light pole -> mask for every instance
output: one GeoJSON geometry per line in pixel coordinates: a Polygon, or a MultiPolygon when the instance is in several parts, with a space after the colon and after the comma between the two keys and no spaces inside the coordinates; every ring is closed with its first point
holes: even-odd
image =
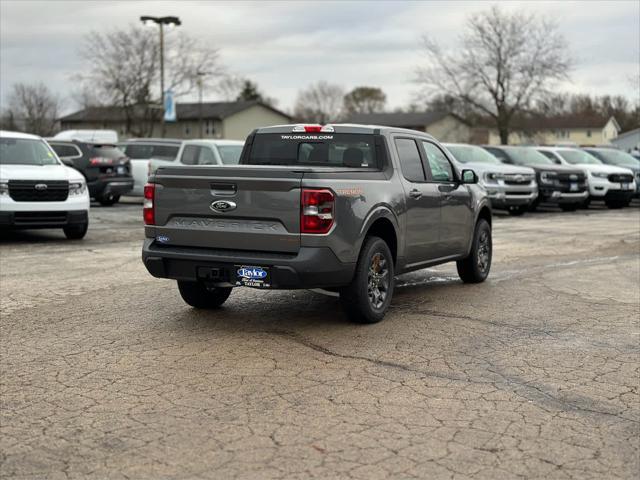
{"type": "Polygon", "coordinates": [[[204,138],[203,135],[203,78],[211,72],[197,71],[197,80],[199,91],[199,138],[204,138]]]}
{"type": "Polygon", "coordinates": [[[174,16],[157,17],[151,16],[141,16],[140,19],[143,24],[148,25],[155,24],[159,25],[160,39],[160,72],[161,94],[161,108],[162,114],[161,125],[161,136],[165,137],[165,123],[164,114],[165,106],[164,101],[165,101],[164,78],[164,32],[163,30],[165,25],[170,26],[178,26],[182,24],[178,17],[174,16]]]}

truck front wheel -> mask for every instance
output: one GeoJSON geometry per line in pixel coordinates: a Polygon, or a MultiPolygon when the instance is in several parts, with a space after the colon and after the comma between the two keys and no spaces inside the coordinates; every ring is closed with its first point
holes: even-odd
{"type": "Polygon", "coordinates": [[[195,308],[204,309],[211,309],[220,307],[227,299],[232,291],[232,287],[207,287],[203,282],[178,281],[178,288],[181,296],[186,303],[195,308]]]}
{"type": "Polygon", "coordinates": [[[457,261],[457,270],[460,277],[464,283],[479,283],[484,281],[488,276],[490,269],[492,257],[492,243],[491,228],[488,222],[484,219],[480,219],[477,223],[474,235],[472,247],[469,256],[462,260],[457,261]]]}
{"type": "Polygon", "coordinates": [[[84,223],[80,224],[75,224],[63,227],[63,231],[67,239],[76,240],[84,238],[87,232],[88,228],[88,223],[84,223]]]}
{"type": "Polygon", "coordinates": [[[372,236],[366,238],[360,254],[353,280],[349,285],[340,291],[340,298],[342,305],[350,320],[360,323],[377,323],[383,319],[390,304],[394,289],[394,268],[393,257],[387,243],[379,237],[372,236]]]}

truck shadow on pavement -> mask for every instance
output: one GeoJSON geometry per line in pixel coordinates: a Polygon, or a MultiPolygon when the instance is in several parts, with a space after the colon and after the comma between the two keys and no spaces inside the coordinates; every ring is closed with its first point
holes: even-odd
{"type": "Polygon", "coordinates": [[[426,270],[397,278],[396,290],[388,314],[382,322],[371,325],[352,323],[343,312],[337,295],[308,290],[261,291],[242,288],[235,290],[226,304],[218,310],[197,310],[184,305],[184,309],[175,318],[177,329],[233,332],[311,330],[331,328],[343,326],[349,329],[359,329],[392,323],[398,314],[410,313],[416,305],[423,305],[438,297],[462,294],[464,286],[457,276],[439,274],[426,270]]]}

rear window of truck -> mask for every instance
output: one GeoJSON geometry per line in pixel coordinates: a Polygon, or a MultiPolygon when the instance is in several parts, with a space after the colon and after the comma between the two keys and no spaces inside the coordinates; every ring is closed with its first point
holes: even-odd
{"type": "Polygon", "coordinates": [[[307,133],[293,133],[289,134],[257,134],[254,139],[248,157],[243,160],[243,164],[258,165],[326,166],[330,167],[377,168],[375,139],[374,135],[366,134],[307,133]]]}

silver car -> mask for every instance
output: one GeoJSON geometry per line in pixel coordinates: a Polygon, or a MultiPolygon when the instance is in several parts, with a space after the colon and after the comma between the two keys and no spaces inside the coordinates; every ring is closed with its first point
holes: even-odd
{"type": "Polygon", "coordinates": [[[483,148],[474,145],[462,144],[445,144],[445,146],[456,160],[467,168],[472,169],[478,176],[479,184],[486,189],[493,208],[506,210],[513,215],[520,215],[526,212],[538,196],[538,189],[535,172],[533,168],[504,164],[483,148]]]}

